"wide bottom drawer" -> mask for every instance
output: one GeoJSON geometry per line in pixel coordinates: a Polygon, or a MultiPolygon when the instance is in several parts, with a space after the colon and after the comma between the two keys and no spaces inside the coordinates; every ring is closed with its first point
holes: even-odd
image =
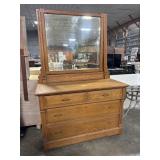
{"type": "Polygon", "coordinates": [[[101,130],[114,128],[118,127],[119,121],[119,114],[115,114],[117,115],[106,116],[104,117],[90,118],[77,121],[73,120],[59,123],[52,125],[47,125],[47,139],[48,141],[53,140],[69,137],[70,137],[87,133],[95,132],[101,130]]]}
{"type": "Polygon", "coordinates": [[[54,123],[56,122],[69,120],[78,119],[85,117],[99,116],[103,115],[116,113],[118,114],[120,112],[121,102],[118,100],[115,101],[103,102],[87,104],[84,104],[72,106],[67,107],[59,108],[50,109],[46,110],[46,119],[47,123],[54,123]]]}

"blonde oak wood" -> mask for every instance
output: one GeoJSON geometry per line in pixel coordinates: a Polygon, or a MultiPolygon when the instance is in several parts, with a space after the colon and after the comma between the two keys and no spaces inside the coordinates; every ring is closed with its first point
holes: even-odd
{"type": "Polygon", "coordinates": [[[37,9],[38,26],[38,30],[40,51],[42,68],[39,77],[39,82],[37,86],[35,94],[39,97],[39,102],[41,114],[44,149],[45,150],[81,142],[98,138],[106,136],[117,135],[122,133],[122,125],[123,103],[125,96],[125,89],[127,85],[123,83],[110,79],[107,66],[107,23],[107,16],[104,14],[89,14],[72,12],[37,9]],[[47,44],[45,35],[44,14],[61,14],[78,16],[85,15],[96,16],[100,17],[100,26],[101,30],[100,37],[100,68],[96,69],[77,70],[59,71],[48,71],[48,55],[47,44]]]}
{"type": "Polygon", "coordinates": [[[62,93],[67,93],[78,92],[85,91],[102,90],[107,89],[124,88],[128,86],[128,85],[125,84],[111,79],[102,79],[98,80],[91,81],[85,82],[87,81],[73,83],[67,84],[56,84],[58,85],[50,84],[38,84],[36,90],[35,94],[39,96],[42,95],[50,95],[62,93]]]}
{"type": "Polygon", "coordinates": [[[79,93],[73,93],[65,94],[50,96],[46,96],[44,97],[46,104],[44,105],[48,107],[46,108],[51,108],[65,106],[78,104],[85,103],[89,103],[103,101],[119,99],[123,98],[122,97],[122,90],[120,89],[113,89],[115,90],[110,90],[94,91],[79,93]]]}
{"type": "Polygon", "coordinates": [[[121,106],[121,101],[119,100],[114,101],[103,102],[95,103],[83,104],[71,106],[58,108],[50,109],[46,110],[46,123],[54,123],[62,121],[73,120],[73,119],[77,120],[83,118],[89,117],[100,116],[114,114],[119,114],[121,106]]]}
{"type": "Polygon", "coordinates": [[[117,114],[106,118],[106,116],[96,117],[91,117],[84,119],[66,121],[52,124],[47,125],[47,130],[48,134],[47,135],[47,139],[48,141],[55,140],[57,139],[70,137],[82,134],[88,133],[95,132],[99,130],[110,129],[110,128],[114,128],[118,127],[118,123],[119,117],[117,114]]]}
{"type": "MultiPolygon", "coordinates": [[[[71,82],[79,81],[82,80],[80,81],[91,80],[98,80],[103,78],[103,72],[94,72],[90,73],[86,72],[87,73],[81,73],[80,71],[76,71],[80,73],[81,74],[69,73],[70,74],[64,73],[63,75],[61,74],[55,75],[54,73],[53,75],[49,74],[47,75],[46,79],[47,83],[59,83],[59,82],[61,83],[70,81],[71,82]]],[[[84,69],[83,72],[85,71],[84,69]]]]}
{"type": "Polygon", "coordinates": [[[95,139],[100,138],[105,136],[109,136],[121,134],[121,132],[122,128],[116,127],[116,128],[101,130],[94,132],[82,134],[70,137],[59,139],[51,141],[46,142],[44,145],[44,150],[48,150],[48,149],[60,147],[73,144],[82,142],[95,139]]]}

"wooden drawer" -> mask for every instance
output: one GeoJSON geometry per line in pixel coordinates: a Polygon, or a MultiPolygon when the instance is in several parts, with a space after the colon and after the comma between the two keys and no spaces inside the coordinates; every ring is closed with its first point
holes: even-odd
{"type": "Polygon", "coordinates": [[[118,127],[119,120],[119,116],[118,114],[116,115],[112,115],[112,117],[107,117],[109,118],[103,117],[101,115],[101,117],[86,119],[77,121],[73,120],[74,121],[69,121],[53,124],[55,125],[47,125],[47,139],[48,141],[53,140],[69,137],[75,136],[87,133],[95,132],[101,130],[105,130],[118,127]]]}
{"type": "Polygon", "coordinates": [[[55,107],[71,105],[84,103],[91,102],[104,101],[120,99],[122,98],[122,89],[115,89],[111,90],[106,90],[94,91],[79,93],[66,94],[50,96],[45,96],[45,104],[47,108],[51,108],[55,107]]]}
{"type": "Polygon", "coordinates": [[[103,101],[114,100],[121,99],[122,97],[122,89],[114,89],[112,90],[104,90],[98,91],[88,92],[88,101],[94,102],[103,101]]]}
{"type": "Polygon", "coordinates": [[[101,102],[97,103],[83,104],[74,106],[62,107],[52,109],[48,109],[46,112],[46,119],[47,123],[52,123],[60,121],[64,121],[74,119],[78,119],[84,117],[88,117],[100,115],[112,114],[113,113],[118,113],[120,112],[120,108],[121,104],[119,100],[115,100],[117,101],[101,102]]]}

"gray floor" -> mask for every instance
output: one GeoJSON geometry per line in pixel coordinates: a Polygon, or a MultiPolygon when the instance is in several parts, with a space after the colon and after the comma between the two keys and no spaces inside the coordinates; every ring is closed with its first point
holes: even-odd
{"type": "Polygon", "coordinates": [[[20,148],[21,156],[41,156],[45,155],[52,156],[111,156],[132,155],[139,155],[140,153],[140,113],[139,109],[132,109],[125,118],[124,121],[124,131],[122,135],[118,135],[114,136],[106,137],[90,141],[72,145],[67,146],[56,149],[52,149],[45,153],[43,152],[42,143],[41,131],[39,130],[35,127],[30,127],[27,129],[25,137],[21,138],[20,148]]]}

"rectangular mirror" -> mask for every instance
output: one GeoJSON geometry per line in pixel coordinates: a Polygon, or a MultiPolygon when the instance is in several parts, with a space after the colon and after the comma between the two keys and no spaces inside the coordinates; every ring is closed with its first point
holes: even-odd
{"type": "Polygon", "coordinates": [[[49,71],[59,71],[76,70],[99,69],[100,65],[100,17],[80,16],[63,15],[49,14],[44,14],[45,22],[45,31],[47,43],[48,61],[48,65],[49,71]]]}

